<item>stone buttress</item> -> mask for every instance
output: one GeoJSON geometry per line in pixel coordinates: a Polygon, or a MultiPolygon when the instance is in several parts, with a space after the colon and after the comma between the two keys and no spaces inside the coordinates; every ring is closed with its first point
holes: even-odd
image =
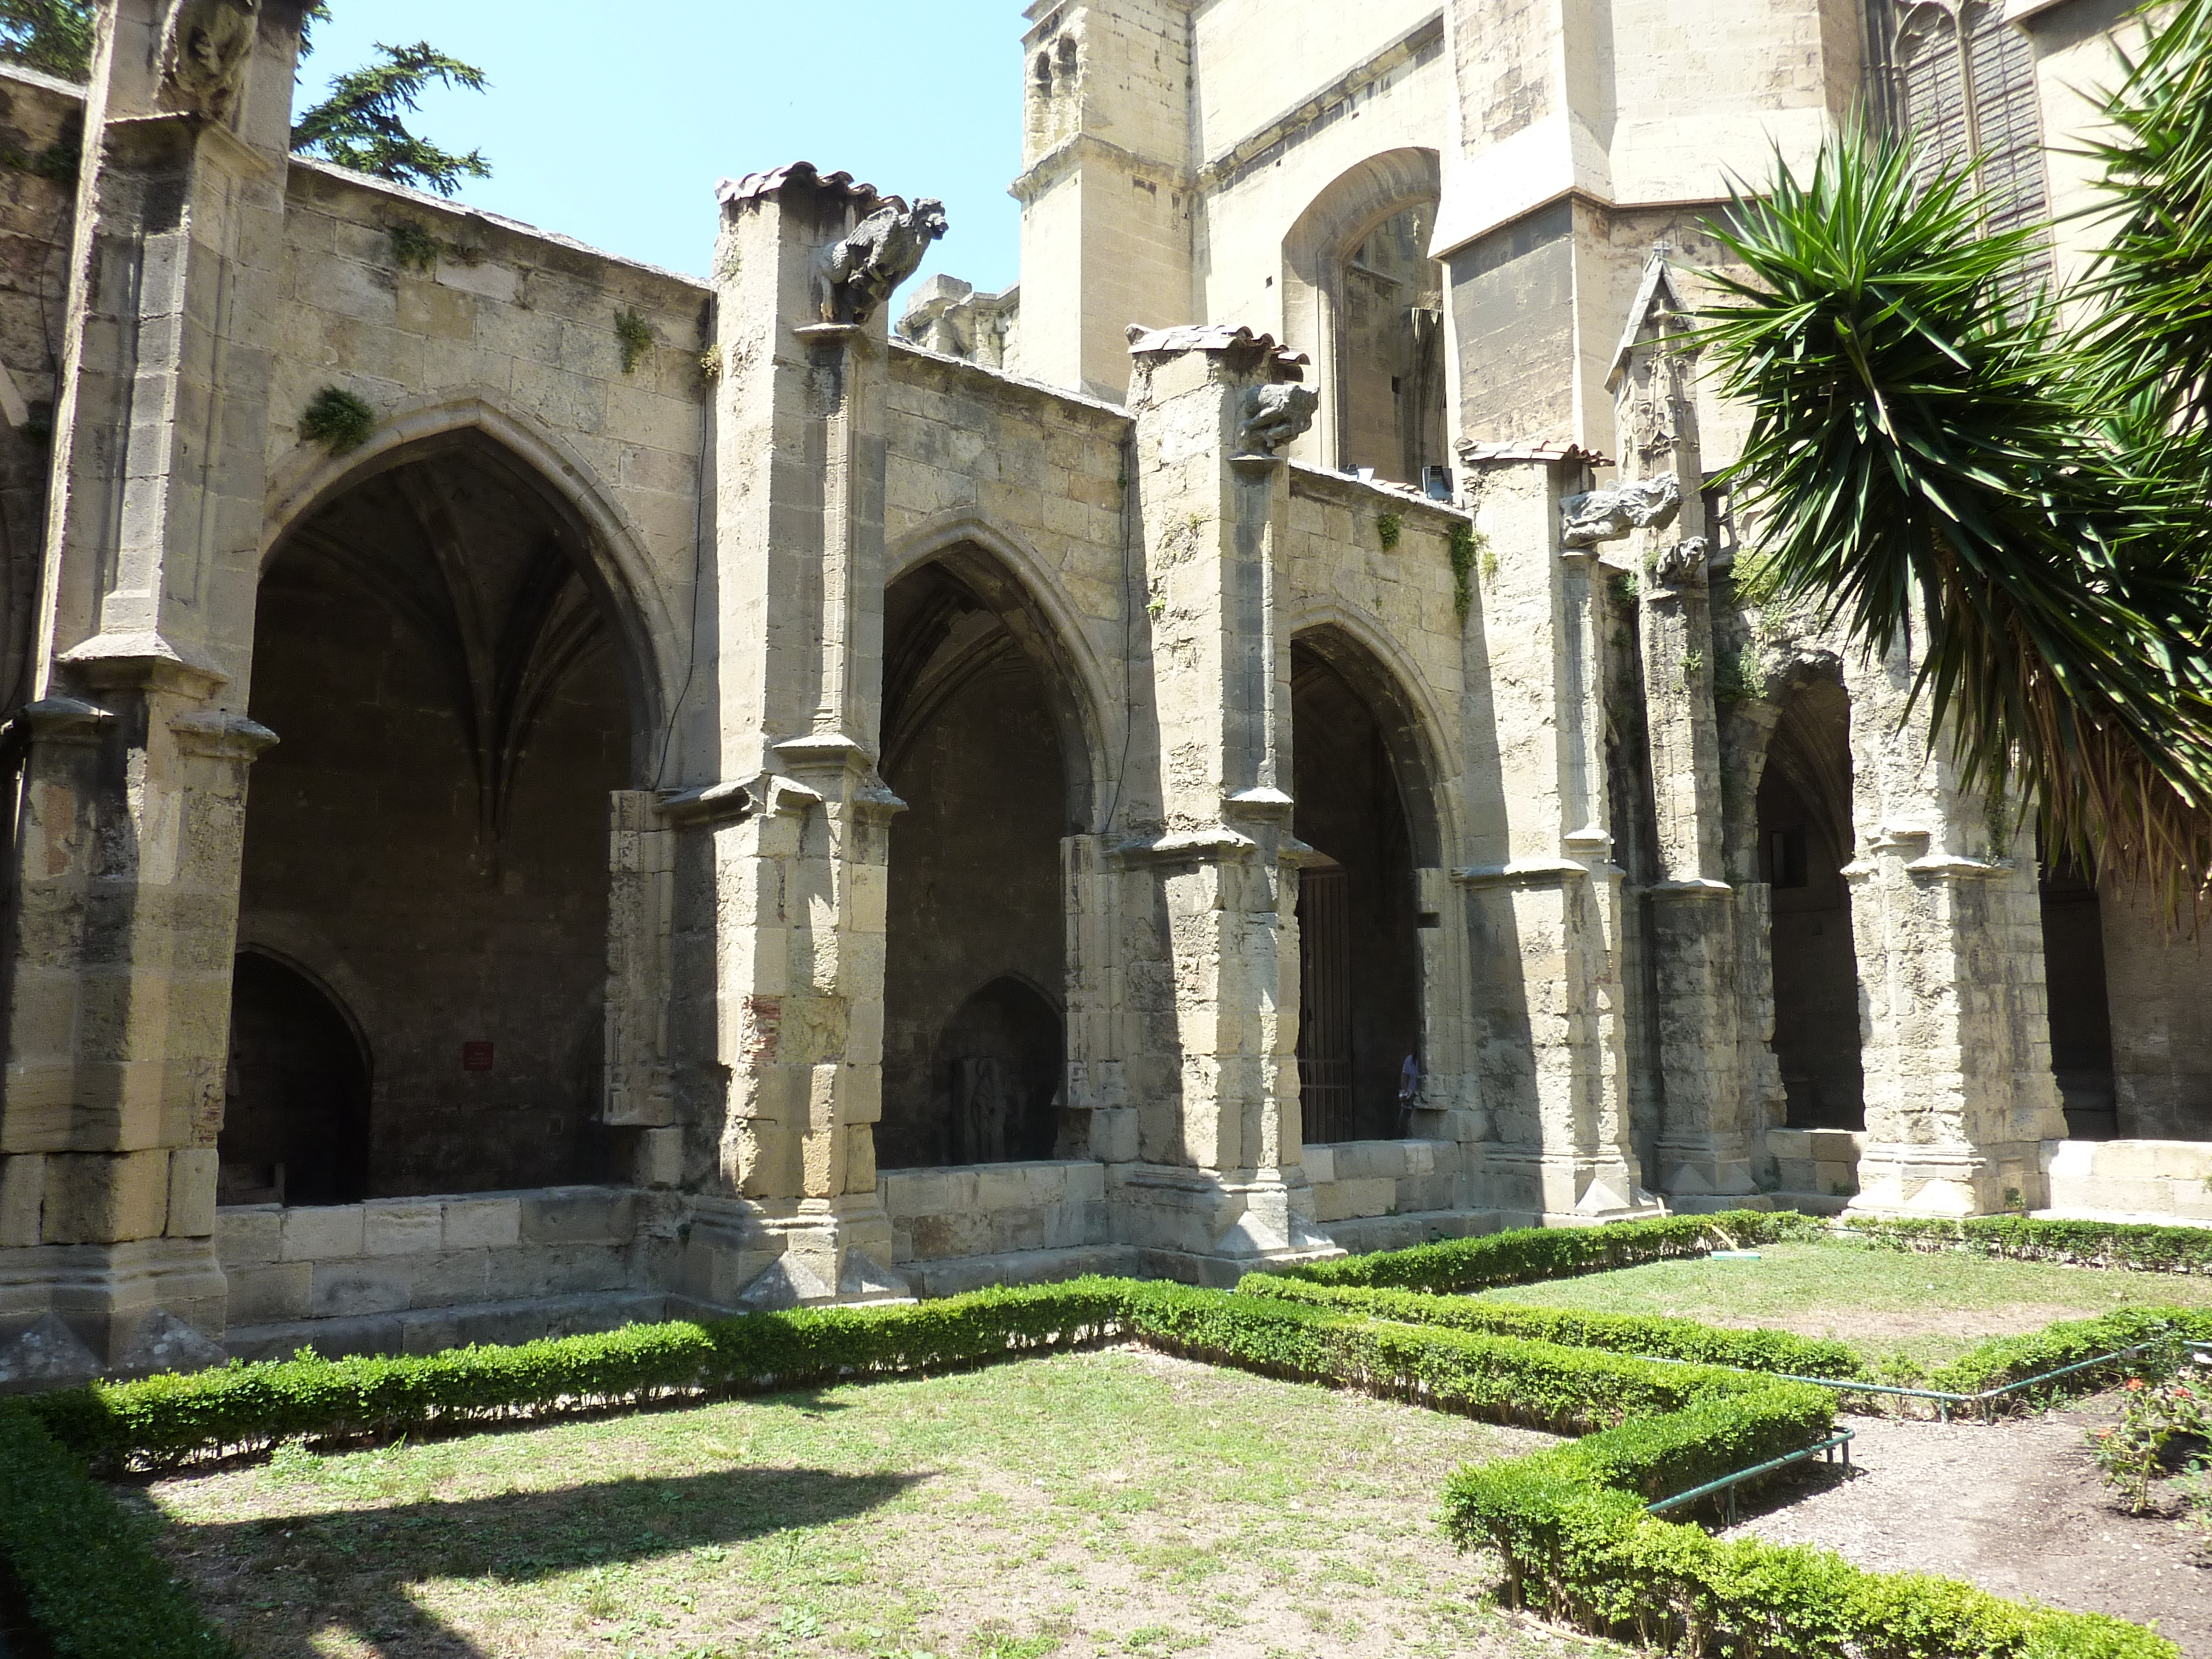
{"type": "Polygon", "coordinates": [[[78,184],[32,696],[6,734],[21,759],[13,836],[15,899],[4,948],[8,1069],[0,1128],[0,1316],[59,1313],[101,1364],[132,1368],[132,1347],[172,1346],[179,1323],[220,1332],[227,1290],[211,1245],[246,769],[274,735],[245,717],[262,523],[270,372],[301,5],[270,0],[203,54],[169,37],[185,15],[155,0],[121,0],[103,9],[78,184]]]}
{"type": "Polygon", "coordinates": [[[1626,1109],[1620,868],[1613,861],[1605,775],[1601,658],[1609,601],[1594,546],[1562,546],[1562,501],[1588,467],[1583,453],[1565,446],[1498,446],[1473,451],[1469,495],[1475,507],[1480,628],[1469,627],[1469,757],[1476,783],[1470,805],[1474,862],[1455,872],[1467,895],[1480,1091],[1496,1136],[1486,1149],[1491,1199],[1510,1216],[1570,1224],[1656,1211],[1638,1178],[1626,1109]]]}
{"type": "Polygon", "coordinates": [[[1139,1162],[1116,1169],[1109,1189],[1118,1232],[1154,1270],[1226,1283],[1262,1263],[1338,1252],[1311,1224],[1311,1198],[1300,1164],[1296,1051],[1299,981],[1291,799],[1284,788],[1289,718],[1289,652],[1277,582],[1289,498],[1286,463],[1273,452],[1311,416],[1312,394],[1293,383],[1299,371],[1265,336],[1218,327],[1131,333],[1137,491],[1144,549],[1152,713],[1158,729],[1157,811],[1115,849],[1126,873],[1123,908],[1153,919],[1150,937],[1123,935],[1172,995],[1135,1041],[1139,1162]]]}

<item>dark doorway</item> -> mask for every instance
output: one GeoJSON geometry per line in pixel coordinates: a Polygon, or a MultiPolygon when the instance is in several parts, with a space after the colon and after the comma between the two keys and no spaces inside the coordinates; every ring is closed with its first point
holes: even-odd
{"type": "Polygon", "coordinates": [[[1407,1063],[1419,1054],[1421,981],[1413,845],[1399,775],[1384,726],[1370,702],[1322,653],[1301,642],[1291,650],[1295,835],[1322,856],[1300,875],[1301,1018],[1298,1048],[1304,1139],[1310,1144],[1401,1137],[1407,1132],[1401,1097],[1407,1063]]]}
{"type": "Polygon", "coordinates": [[[1771,890],[1775,1027],[1772,1042],[1787,1094],[1788,1127],[1863,1128],[1864,1109],[1859,997],[1850,894],[1842,871],[1851,850],[1849,699],[1841,686],[1824,679],[1792,693],[1771,743],[1758,796],[1759,874],[1771,890]]]}
{"type": "Polygon", "coordinates": [[[908,808],[891,824],[887,918],[882,1117],[877,1130],[878,1164],[891,1169],[1048,1158],[1054,1152],[1062,1062],[1064,1014],[1042,988],[1061,985],[1065,945],[1060,845],[1067,826],[1066,765],[1047,673],[1024,638],[1026,621],[1010,617],[959,573],[933,563],[894,584],[886,599],[883,775],[908,808]]]}
{"type": "Polygon", "coordinates": [[[2118,1133],[2112,1028],[2104,944],[2102,906],[2096,881],[2074,859],[2042,860],[2039,897],[2044,942],[2051,1060],[2070,1139],[2111,1139],[2118,1133]]]}
{"type": "Polygon", "coordinates": [[[475,434],[455,434],[362,480],[287,532],[258,592],[250,713],[281,738],[256,764],[248,796],[242,876],[241,933],[319,971],[340,963],[360,993],[359,1013],[379,1071],[366,1184],[376,1197],[534,1186],[601,1177],[598,1111],[607,943],[609,795],[629,780],[632,714],[605,601],[592,585],[586,535],[518,459],[475,434]]]}
{"type": "Polygon", "coordinates": [[[225,1115],[218,1142],[220,1203],[330,1205],[359,1201],[368,1191],[370,1067],[352,1026],[324,990],[298,971],[258,953],[246,952],[234,963],[225,1115]]]}
{"type": "Polygon", "coordinates": [[[947,1023],[939,1040],[934,1071],[934,1094],[946,1127],[947,1162],[975,1164],[1047,1158],[1053,1155],[1057,1127],[1056,1102],[1063,1058],[1061,1015],[1038,991],[1018,979],[1002,976],[971,995],[947,1023]]]}

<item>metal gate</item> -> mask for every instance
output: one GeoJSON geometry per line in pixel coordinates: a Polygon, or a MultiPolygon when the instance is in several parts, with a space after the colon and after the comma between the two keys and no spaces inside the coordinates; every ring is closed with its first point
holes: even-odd
{"type": "Polygon", "coordinates": [[[1297,1054],[1302,1102],[1303,1138],[1307,1143],[1323,1144],[1352,1139],[1352,1087],[1351,948],[1347,878],[1343,867],[1332,862],[1307,865],[1300,872],[1297,912],[1300,933],[1300,1019],[1297,1054]]]}

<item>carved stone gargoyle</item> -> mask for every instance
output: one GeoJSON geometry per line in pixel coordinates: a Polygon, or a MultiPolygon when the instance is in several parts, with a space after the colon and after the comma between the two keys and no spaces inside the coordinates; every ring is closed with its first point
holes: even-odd
{"type": "Polygon", "coordinates": [[[1680,489],[1673,477],[1662,475],[1609,489],[1564,497],[1561,501],[1563,546],[1576,549],[1623,538],[1637,528],[1663,528],[1673,522],[1680,507],[1680,489]]]}
{"type": "Polygon", "coordinates": [[[162,57],[164,93],[172,106],[214,120],[227,119],[235,106],[257,40],[261,0],[173,0],[164,27],[162,57]]]}
{"type": "Polygon", "coordinates": [[[931,243],[945,235],[948,224],[942,202],[933,198],[921,198],[910,210],[902,198],[889,195],[845,237],[830,247],[823,260],[821,312],[824,323],[865,325],[898,285],[918,269],[931,243]]]}
{"type": "Polygon", "coordinates": [[[1303,385],[1274,383],[1248,388],[1242,402],[1238,447],[1243,453],[1270,455],[1310,428],[1318,407],[1318,393],[1303,385]]]}
{"type": "Polygon", "coordinates": [[[1692,537],[1674,544],[1659,554],[1654,569],[1655,579],[1667,586],[1681,586],[1693,584],[1702,579],[1709,551],[1709,543],[1705,537],[1692,537]]]}

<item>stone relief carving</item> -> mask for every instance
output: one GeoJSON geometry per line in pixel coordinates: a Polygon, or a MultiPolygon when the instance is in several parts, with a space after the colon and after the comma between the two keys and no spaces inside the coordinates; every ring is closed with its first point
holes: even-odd
{"type": "Polygon", "coordinates": [[[216,119],[228,118],[242,89],[246,69],[256,43],[261,0],[176,0],[165,24],[162,58],[165,89],[175,103],[194,113],[216,119]]]}
{"type": "Polygon", "coordinates": [[[945,235],[949,223],[941,201],[922,198],[910,208],[900,196],[888,196],[845,237],[830,249],[823,267],[823,319],[826,323],[865,324],[899,284],[919,267],[931,243],[945,235]]]}
{"type": "Polygon", "coordinates": [[[1610,489],[1562,498],[1563,544],[1572,549],[1624,538],[1635,529],[1663,528],[1673,522],[1680,507],[1680,488],[1672,476],[1662,475],[1610,489]]]}
{"type": "Polygon", "coordinates": [[[1702,578],[1709,552],[1709,544],[1705,537],[1692,537],[1670,546],[1659,555],[1654,573],[1659,582],[1669,586],[1682,586],[1694,583],[1702,578]]]}
{"type": "Polygon", "coordinates": [[[1251,387],[1243,398],[1238,446],[1243,453],[1273,454],[1280,447],[1304,434],[1312,425],[1319,404],[1316,392],[1296,384],[1277,383],[1251,387]]]}

